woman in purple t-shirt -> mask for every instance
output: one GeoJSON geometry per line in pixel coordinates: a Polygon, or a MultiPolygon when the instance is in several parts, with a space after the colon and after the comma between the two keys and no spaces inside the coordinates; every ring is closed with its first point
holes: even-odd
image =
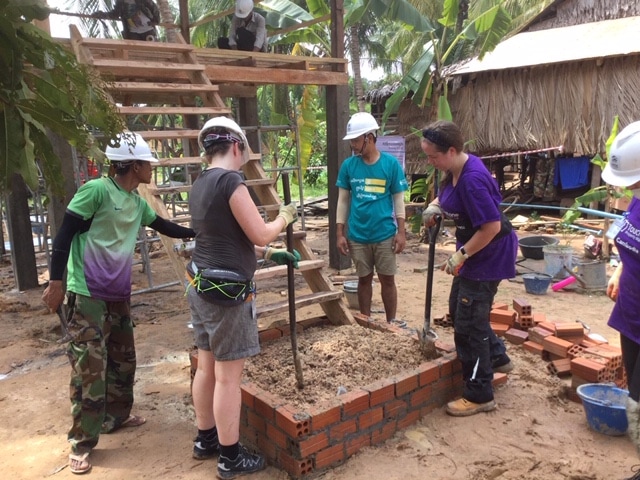
{"type": "Polygon", "coordinates": [[[602,179],[607,183],[614,186],[625,187],[632,190],[634,196],[622,221],[617,221],[614,225],[617,231],[614,240],[621,261],[608,283],[607,294],[615,303],[608,324],[619,332],[623,363],[627,376],[629,394],[627,401],[628,433],[640,453],[640,410],[639,406],[640,392],[640,318],[638,314],[640,307],[640,122],[634,122],[623,129],[616,137],[611,147],[609,161],[602,173],[602,179]]]}
{"type": "Polygon", "coordinates": [[[508,219],[502,214],[499,205],[502,199],[497,183],[480,158],[463,152],[464,140],[461,130],[452,122],[438,121],[425,128],[421,145],[429,163],[445,173],[438,196],[423,213],[424,225],[433,226],[435,214],[455,221],[457,250],[447,261],[443,269],[453,277],[449,300],[449,311],[453,319],[456,350],[461,363],[464,383],[462,398],[448,403],[446,407],[447,413],[454,416],[467,416],[495,409],[492,381],[494,371],[509,372],[513,367],[503,344],[490,327],[490,312],[500,280],[515,277],[515,262],[517,254],[517,238],[508,219]]]}

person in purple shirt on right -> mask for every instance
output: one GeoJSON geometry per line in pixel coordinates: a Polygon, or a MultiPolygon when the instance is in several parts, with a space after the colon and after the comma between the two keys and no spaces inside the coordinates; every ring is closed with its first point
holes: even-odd
{"type": "Polygon", "coordinates": [[[509,221],[498,207],[502,199],[498,185],[480,158],[463,151],[464,139],[460,128],[452,122],[437,121],[424,128],[421,145],[429,163],[445,174],[437,198],[423,211],[423,222],[428,227],[435,225],[435,215],[455,221],[457,250],[442,267],[453,279],[449,299],[449,312],[453,320],[455,345],[462,368],[464,385],[462,397],[447,404],[446,411],[451,416],[467,416],[496,409],[492,385],[494,371],[506,373],[514,368],[502,342],[490,327],[490,313],[500,280],[516,277],[515,264],[518,246],[517,237],[509,221]]]}
{"type": "MultiPolygon", "coordinates": [[[[616,136],[610,150],[609,160],[601,175],[602,179],[608,184],[619,187],[625,187],[633,192],[633,198],[622,220],[617,220],[607,234],[613,236],[615,245],[620,257],[620,262],[608,283],[607,294],[615,303],[607,325],[619,332],[623,363],[627,376],[629,395],[627,399],[626,411],[628,420],[628,435],[640,453],[640,314],[640,244],[640,120],[628,125],[616,136]]],[[[631,478],[640,478],[640,472],[631,478]]]]}

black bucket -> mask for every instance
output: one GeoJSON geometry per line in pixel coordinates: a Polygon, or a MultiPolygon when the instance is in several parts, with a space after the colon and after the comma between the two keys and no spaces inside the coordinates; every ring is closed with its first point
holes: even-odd
{"type": "Polygon", "coordinates": [[[559,243],[559,240],[555,237],[543,235],[534,235],[520,238],[518,242],[522,255],[526,258],[538,260],[544,259],[543,247],[550,245],[555,245],[559,243]]]}

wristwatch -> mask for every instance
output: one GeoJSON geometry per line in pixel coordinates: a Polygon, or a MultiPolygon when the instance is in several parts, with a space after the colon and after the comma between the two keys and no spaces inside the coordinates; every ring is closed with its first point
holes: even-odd
{"type": "Polygon", "coordinates": [[[469,256],[466,251],[463,245],[460,249],[460,252],[466,260],[467,258],[468,260],[469,256]]]}

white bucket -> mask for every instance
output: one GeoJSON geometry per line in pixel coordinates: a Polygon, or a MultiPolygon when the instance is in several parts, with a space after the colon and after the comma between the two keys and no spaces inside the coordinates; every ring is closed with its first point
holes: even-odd
{"type": "Polygon", "coordinates": [[[354,281],[346,281],[343,283],[343,287],[346,299],[350,308],[353,309],[359,310],[358,291],[358,280],[354,281]]]}
{"type": "Polygon", "coordinates": [[[545,272],[554,278],[559,280],[569,277],[572,266],[573,248],[569,245],[548,245],[543,247],[543,251],[545,264],[545,272]]]}

